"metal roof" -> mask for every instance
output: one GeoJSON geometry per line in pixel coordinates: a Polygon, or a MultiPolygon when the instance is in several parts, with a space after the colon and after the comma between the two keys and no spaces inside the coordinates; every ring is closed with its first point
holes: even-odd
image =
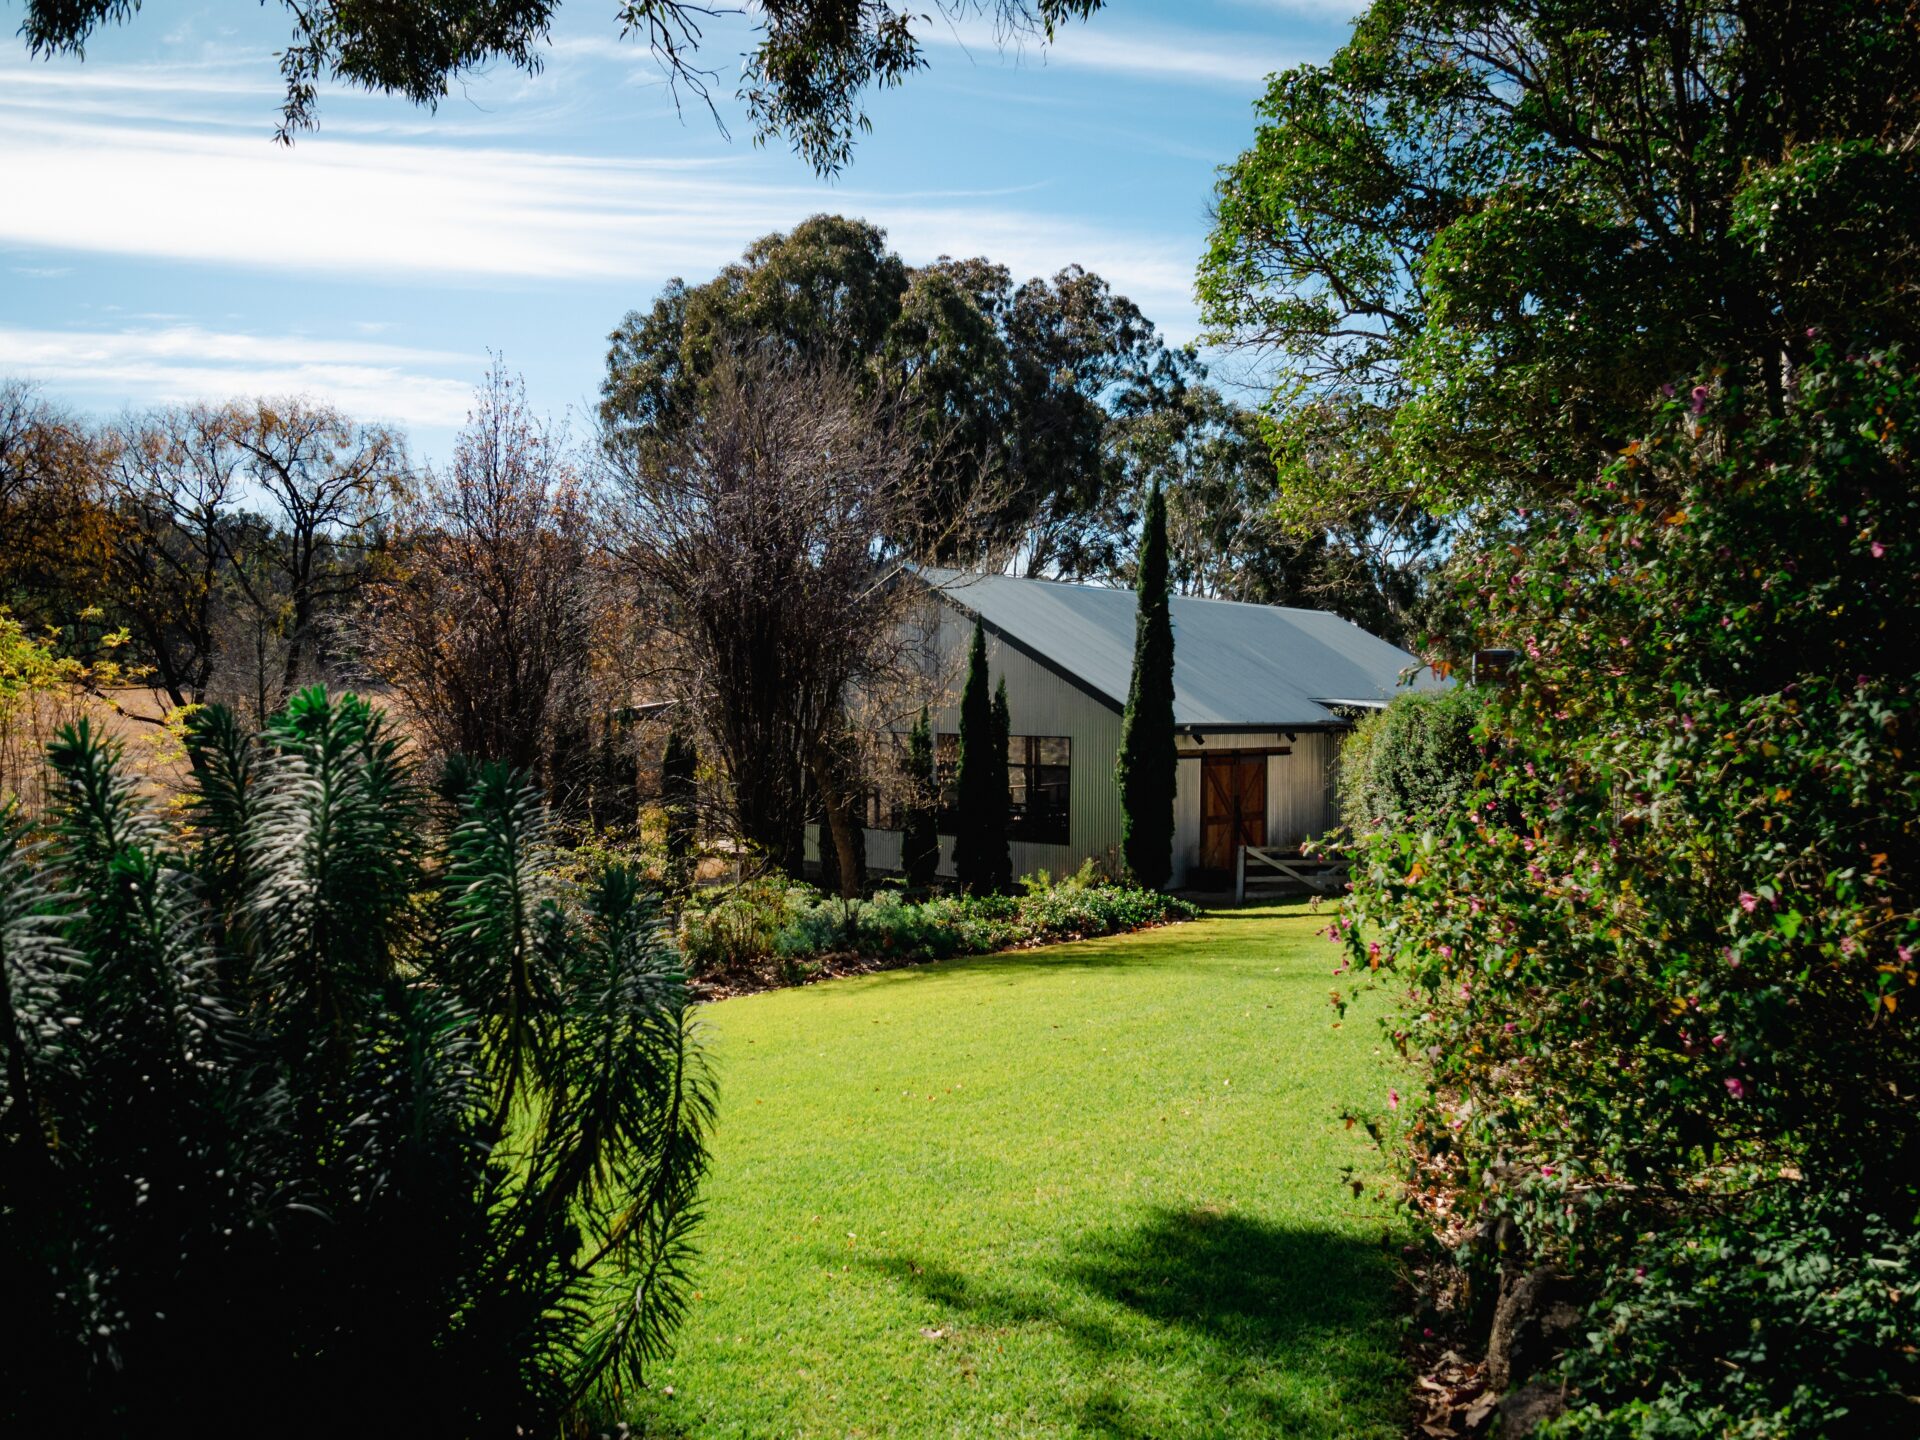
{"type": "MultiPolygon", "coordinates": [[[[1175,723],[1181,726],[1277,729],[1322,727],[1342,722],[1332,707],[1380,707],[1404,687],[1400,676],[1410,667],[1419,667],[1412,689],[1436,689],[1445,685],[1415,656],[1328,612],[1175,595],[1171,605],[1175,644],[1175,723]]],[[[978,617],[988,628],[1118,709],[1123,709],[1131,677],[1137,599],[1134,591],[1053,581],[928,569],[920,573],[952,603],[978,617]]]]}

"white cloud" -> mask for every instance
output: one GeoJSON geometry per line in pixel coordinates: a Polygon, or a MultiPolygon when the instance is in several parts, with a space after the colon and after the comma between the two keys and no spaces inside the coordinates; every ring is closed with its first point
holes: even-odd
{"type": "Polygon", "coordinates": [[[1178,333],[1190,315],[1190,239],[1114,231],[1008,204],[1011,195],[936,190],[889,195],[753,180],[751,151],[695,160],[614,160],[567,152],[351,138],[321,132],[288,151],[259,136],[196,127],[160,130],[136,121],[20,110],[0,88],[0,146],[11,204],[0,208],[0,242],[47,251],[77,251],[292,271],[371,275],[462,285],[509,277],[545,282],[638,280],[650,287],[673,273],[693,278],[710,274],[752,239],[824,209],[859,215],[886,227],[903,256],[918,262],[942,253],[991,255],[1021,275],[1051,272],[1070,259],[1097,270],[1178,333]]]}
{"type": "Polygon", "coordinates": [[[58,392],[106,404],[127,398],[140,405],[224,400],[239,395],[297,395],[331,402],[357,417],[425,427],[454,426],[464,420],[485,357],[376,343],[210,331],[187,324],[137,330],[99,331],[36,329],[0,326],[0,373],[46,384],[58,392]],[[453,379],[422,373],[422,366],[456,368],[470,379],[453,379]]]}
{"type": "Polygon", "coordinates": [[[982,21],[936,24],[925,33],[931,44],[964,51],[983,64],[998,56],[1002,63],[1049,66],[1130,75],[1172,84],[1259,87],[1271,72],[1294,65],[1301,58],[1282,53],[1272,36],[1203,36],[1190,31],[1117,26],[1098,16],[1091,22],[1061,25],[1050,44],[1031,37],[1000,35],[992,24],[982,21]]]}

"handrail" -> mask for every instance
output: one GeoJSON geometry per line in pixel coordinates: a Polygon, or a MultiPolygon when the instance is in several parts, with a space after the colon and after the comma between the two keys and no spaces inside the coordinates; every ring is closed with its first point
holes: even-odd
{"type": "Polygon", "coordinates": [[[1300,850],[1282,851],[1274,847],[1242,845],[1236,848],[1236,903],[1245,904],[1247,888],[1247,868],[1249,855],[1272,870],[1318,893],[1329,893],[1346,868],[1343,862],[1308,858],[1300,850]]]}

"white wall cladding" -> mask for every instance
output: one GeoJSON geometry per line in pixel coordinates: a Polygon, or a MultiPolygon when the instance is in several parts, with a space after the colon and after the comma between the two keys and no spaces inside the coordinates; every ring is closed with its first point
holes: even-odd
{"type": "MultiPolygon", "coordinates": [[[[1113,779],[1119,751],[1121,715],[1071,682],[989,632],[987,646],[990,683],[1006,680],[1012,734],[1070,737],[1070,844],[1046,845],[1015,841],[1009,847],[1015,876],[1044,869],[1056,875],[1074,871],[1085,858],[1116,861],[1121,838],[1119,790],[1113,779]]],[[[972,631],[971,620],[944,605],[938,640],[948,679],[945,702],[932,710],[935,733],[958,733],[959,698],[972,631]]],[[[952,837],[943,835],[941,874],[952,874],[952,837]]]]}
{"type": "Polygon", "coordinates": [[[1267,840],[1275,848],[1296,849],[1303,840],[1322,834],[1336,822],[1332,767],[1340,736],[1330,732],[1296,731],[1290,740],[1285,732],[1208,734],[1198,747],[1184,732],[1180,737],[1175,810],[1174,886],[1185,885],[1189,872],[1199,866],[1201,834],[1201,760],[1203,756],[1225,754],[1237,749],[1291,749],[1287,755],[1271,754],[1267,756],[1267,840]]]}
{"type": "MultiPolygon", "coordinates": [[[[1010,844],[1015,876],[1044,869],[1056,875],[1073,871],[1086,857],[1118,868],[1121,837],[1120,797],[1116,777],[1122,716],[1112,707],[989,632],[987,649],[991,681],[1006,679],[1012,734],[1070,737],[1070,841],[1069,845],[1010,844]]],[[[1173,883],[1178,887],[1198,864],[1200,836],[1200,757],[1234,750],[1290,747],[1291,754],[1267,756],[1268,840],[1289,849],[1335,824],[1332,768],[1339,737],[1331,732],[1297,731],[1290,741],[1284,733],[1208,733],[1202,747],[1182,732],[1178,746],[1173,883]]],[[[937,675],[928,677],[938,701],[931,709],[935,733],[955,733],[972,622],[947,605],[940,605],[937,675]]],[[[876,869],[898,869],[901,839],[897,831],[867,831],[868,863],[876,869]]],[[[941,836],[941,874],[952,875],[952,836],[941,836]]],[[[809,857],[817,856],[817,844],[809,828],[809,857]]]]}
{"type": "Polygon", "coordinates": [[[1297,732],[1290,754],[1270,756],[1268,767],[1268,844],[1285,849],[1297,849],[1302,841],[1322,834],[1337,822],[1333,791],[1333,762],[1337,749],[1337,736],[1327,732],[1297,732]]]}

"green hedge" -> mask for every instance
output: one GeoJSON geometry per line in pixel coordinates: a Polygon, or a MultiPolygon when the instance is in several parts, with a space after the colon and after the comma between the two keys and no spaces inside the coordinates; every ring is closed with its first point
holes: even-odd
{"type": "Polygon", "coordinates": [[[1397,697],[1387,708],[1364,717],[1342,745],[1339,768],[1342,821],[1352,834],[1358,835],[1383,824],[1436,816],[1448,810],[1475,781],[1481,754],[1474,735],[1484,704],[1484,691],[1461,685],[1445,691],[1409,693],[1397,697]]]}
{"type": "Polygon", "coordinates": [[[1043,874],[1024,879],[1020,895],[949,895],[914,901],[890,888],[863,902],[826,897],[810,886],[770,877],[739,886],[688,908],[680,923],[680,945],[688,967],[699,974],[749,967],[773,960],[803,971],[808,960],[835,953],[922,961],[993,952],[1029,944],[1126,932],[1151,925],[1196,917],[1198,908],[1176,897],[1097,879],[1090,867],[1057,882],[1043,874]]]}

